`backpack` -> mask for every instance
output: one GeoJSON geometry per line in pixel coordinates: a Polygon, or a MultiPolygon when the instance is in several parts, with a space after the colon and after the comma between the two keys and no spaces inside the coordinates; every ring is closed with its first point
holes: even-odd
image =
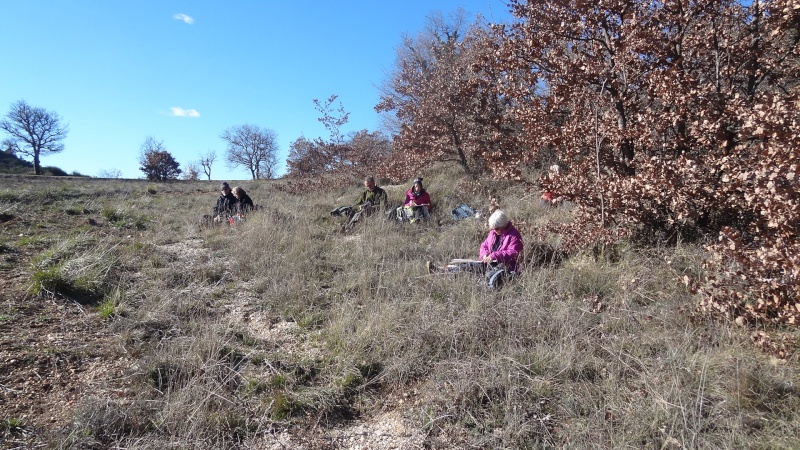
{"type": "Polygon", "coordinates": [[[459,204],[456,208],[452,210],[452,216],[454,221],[458,221],[472,216],[476,213],[471,207],[466,204],[459,204]]]}
{"type": "Polygon", "coordinates": [[[504,285],[507,280],[513,276],[513,274],[507,271],[507,269],[503,266],[496,266],[487,271],[485,275],[486,287],[493,290],[498,289],[504,285]]]}
{"type": "Polygon", "coordinates": [[[352,206],[340,206],[329,212],[331,216],[336,216],[349,215],[352,210],[352,206]]]}

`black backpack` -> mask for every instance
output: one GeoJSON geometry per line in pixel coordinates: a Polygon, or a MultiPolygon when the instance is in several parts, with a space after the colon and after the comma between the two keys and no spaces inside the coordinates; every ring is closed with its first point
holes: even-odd
{"type": "Polygon", "coordinates": [[[485,275],[487,288],[494,290],[502,287],[505,283],[512,275],[504,266],[500,265],[500,266],[493,267],[488,270],[485,275]]]}

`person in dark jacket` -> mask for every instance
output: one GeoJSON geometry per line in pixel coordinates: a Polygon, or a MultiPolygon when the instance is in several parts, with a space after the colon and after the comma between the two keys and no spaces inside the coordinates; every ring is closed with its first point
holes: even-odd
{"type": "Polygon", "coordinates": [[[239,214],[245,215],[254,209],[255,205],[250,197],[243,188],[237,186],[232,189],[232,195],[236,198],[236,202],[234,206],[234,210],[239,214]]]}
{"type": "Polygon", "coordinates": [[[384,190],[376,185],[374,178],[370,176],[364,179],[365,190],[359,197],[356,202],[347,212],[349,216],[349,220],[343,227],[344,230],[351,229],[358,220],[362,217],[370,215],[377,211],[384,211],[388,204],[388,195],[384,190]]]}
{"type": "Polygon", "coordinates": [[[236,197],[233,196],[231,189],[227,182],[223,182],[221,186],[221,193],[213,210],[214,221],[219,222],[227,219],[227,216],[232,213],[237,201],[236,197]]]}
{"type": "Polygon", "coordinates": [[[388,202],[388,197],[385,191],[381,188],[377,186],[373,177],[367,177],[364,181],[365,190],[359,197],[353,207],[356,210],[362,210],[366,209],[373,210],[386,207],[388,202]]]}

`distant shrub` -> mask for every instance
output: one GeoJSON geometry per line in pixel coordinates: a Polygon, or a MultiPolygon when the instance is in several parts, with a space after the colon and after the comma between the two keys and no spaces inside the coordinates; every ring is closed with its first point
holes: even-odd
{"type": "Polygon", "coordinates": [[[68,176],[69,174],[63,170],[57,167],[51,166],[45,166],[47,167],[42,167],[42,172],[44,175],[59,176],[68,176]]]}

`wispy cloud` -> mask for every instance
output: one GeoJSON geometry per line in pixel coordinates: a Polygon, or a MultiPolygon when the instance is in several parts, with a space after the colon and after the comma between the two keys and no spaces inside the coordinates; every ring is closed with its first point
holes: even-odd
{"type": "Polygon", "coordinates": [[[200,117],[200,113],[194,109],[184,109],[180,107],[171,107],[171,115],[178,117],[200,117]]]}
{"type": "Polygon", "coordinates": [[[190,25],[194,23],[194,18],[188,15],[182,13],[178,13],[173,16],[174,20],[179,20],[184,22],[185,23],[190,25]]]}

